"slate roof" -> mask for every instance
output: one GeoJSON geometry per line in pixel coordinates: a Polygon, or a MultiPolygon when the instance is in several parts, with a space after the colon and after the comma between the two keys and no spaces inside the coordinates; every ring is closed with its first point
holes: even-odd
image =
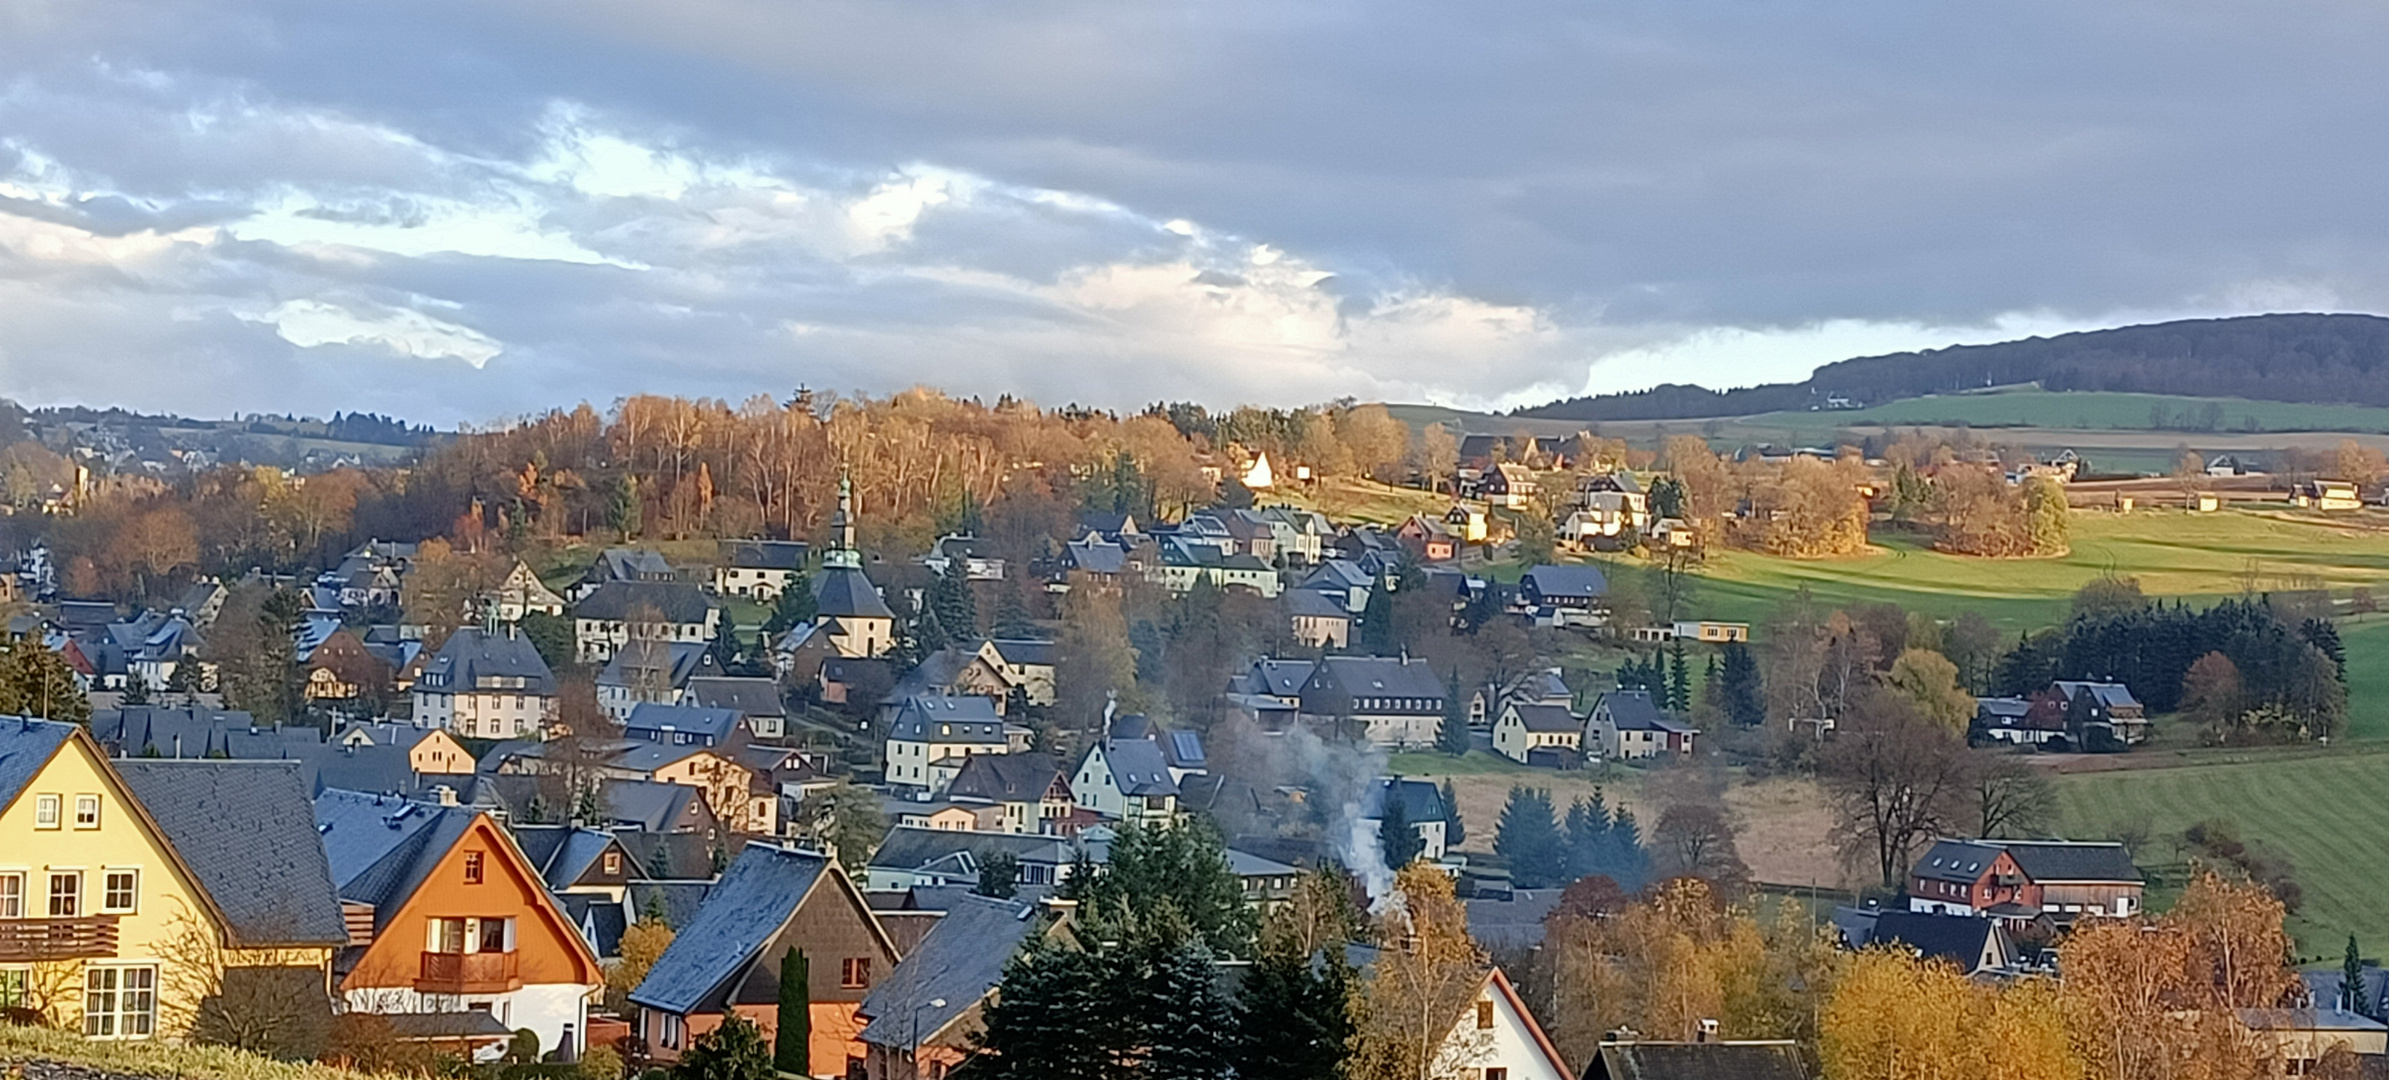
{"type": "Polygon", "coordinates": [[[953,800],[976,799],[991,802],[1033,802],[1039,800],[1055,779],[1063,774],[1060,764],[1051,755],[1031,752],[1015,754],[975,754],[968,757],[947,788],[946,797],[953,800]]]}
{"type": "Polygon", "coordinates": [[[384,1014],[389,1023],[393,1037],[403,1041],[439,1041],[461,1039],[477,1041],[485,1039],[502,1040],[512,1036],[512,1031],[488,1010],[475,1010],[384,1014]]]}
{"type": "Polygon", "coordinates": [[[1464,901],[1467,928],[1471,937],[1489,948],[1526,948],[1541,945],[1545,936],[1544,920],[1556,907],[1563,893],[1561,888],[1513,890],[1510,899],[1472,899],[1464,901]]]}
{"type": "Polygon", "coordinates": [[[565,889],[583,876],[605,850],[613,846],[612,834],[594,829],[559,825],[516,825],[511,830],[518,845],[550,889],[565,889]]]}
{"type": "Polygon", "coordinates": [[[639,742],[620,750],[607,758],[605,763],[610,767],[645,774],[649,774],[690,757],[702,754],[716,753],[720,748],[694,744],[683,745],[639,742]]]}
{"type": "Polygon", "coordinates": [[[1944,838],[1936,841],[1928,851],[1916,861],[1911,873],[1920,878],[1969,885],[1978,880],[1992,865],[2001,849],[1990,843],[1944,838]]]}
{"type": "Polygon", "coordinates": [[[964,670],[979,659],[976,649],[966,649],[960,646],[949,646],[928,654],[892,688],[886,700],[890,702],[900,702],[911,697],[942,692],[950,689],[964,670]]]}
{"type": "Polygon", "coordinates": [[[314,799],[314,815],[326,859],[340,898],[374,905],[377,931],[396,913],[403,899],[411,895],[439,858],[460,840],[479,813],[466,808],[433,806],[392,797],[326,789],[314,799]]]}
{"type": "Polygon", "coordinates": [[[1440,703],[1449,688],[1424,660],[1412,661],[1394,657],[1330,656],[1320,660],[1311,682],[1322,687],[1332,686],[1354,696],[1430,699],[1440,703]]]}
{"type": "Polygon", "coordinates": [[[242,948],[347,944],[348,936],[322,843],[317,838],[310,795],[297,762],[130,759],[116,762],[117,769],[226,918],[233,938],[242,948]]]}
{"type": "Polygon", "coordinates": [[[691,923],[681,929],[643,981],[628,996],[636,1004],[684,1015],[699,1009],[711,995],[754,961],[831,863],[825,856],[751,843],[715,883],[691,923]]]}
{"type": "Polygon", "coordinates": [[[787,713],[776,682],[766,677],[699,676],[688,679],[686,688],[688,700],[697,706],[732,710],[745,717],[782,717],[787,713]]]}
{"type": "Polygon", "coordinates": [[[1505,709],[1505,715],[1513,710],[1526,731],[1536,733],[1552,733],[1581,732],[1583,724],[1565,705],[1524,703],[1516,703],[1505,709]]]}
{"type": "Polygon", "coordinates": [[[1673,731],[1690,730],[1665,719],[1648,690],[1618,690],[1604,693],[1596,703],[1596,711],[1606,706],[1612,725],[1621,731],[1634,730],[1673,731]]]}
{"type": "Polygon", "coordinates": [[[615,581],[605,583],[582,599],[573,612],[575,618],[629,623],[635,611],[651,609],[665,621],[674,624],[701,624],[715,608],[715,603],[694,585],[668,581],[615,581]]]}
{"type": "MultiPolygon", "coordinates": [[[[899,825],[891,829],[868,863],[873,868],[911,873],[938,861],[967,853],[973,870],[979,859],[998,851],[1011,853],[1023,863],[1062,866],[1073,861],[1077,847],[1071,842],[1050,836],[942,830],[899,825]]],[[[1091,857],[1100,863],[1109,846],[1088,844],[1091,857]]]]}
{"type": "Polygon", "coordinates": [[[737,568],[802,571],[808,551],[808,545],[798,541],[749,540],[726,545],[730,550],[724,561],[726,566],[737,568]]]}
{"type": "Polygon", "coordinates": [[[812,578],[818,616],[826,618],[869,618],[893,620],[894,615],[868,577],[861,569],[852,567],[826,567],[812,578]]]}
{"type": "Polygon", "coordinates": [[[1439,788],[1432,781],[1394,778],[1382,778],[1365,790],[1360,817],[1365,820],[1382,819],[1385,793],[1390,784],[1400,783],[1405,818],[1414,825],[1431,821],[1445,821],[1447,817],[1439,788]]]}
{"type": "Polygon", "coordinates": [[[2060,680],[2053,684],[2071,701],[2079,694],[2088,693],[2101,704],[2109,708],[2140,708],[2141,704],[2124,684],[2107,682],[2073,681],[2060,680]]]}
{"type": "Polygon", "coordinates": [[[1115,784],[1124,795],[1132,797],[1156,797],[1177,795],[1179,790],[1159,746],[1153,741],[1142,739],[1107,740],[1103,752],[1115,784]]]}
{"type": "MultiPolygon", "coordinates": [[[[93,710],[90,731],[113,756],[138,756],[151,749],[168,756],[200,757],[223,747],[222,734],[230,730],[249,731],[255,722],[248,712],[211,709],[203,707],[175,708],[136,705],[110,710],[93,710]]],[[[314,742],[321,742],[321,733],[312,727],[304,729],[314,742]]]]}
{"type": "Polygon", "coordinates": [[[897,712],[888,737],[892,740],[914,742],[1001,744],[1006,742],[1002,718],[996,713],[993,700],[985,697],[920,695],[906,699],[897,712]]]}
{"type": "Polygon", "coordinates": [[[1231,873],[1240,878],[1255,877],[1292,877],[1300,874],[1301,870],[1297,867],[1233,848],[1226,848],[1224,852],[1225,861],[1231,873]]]}
{"type": "Polygon", "coordinates": [[[601,782],[599,786],[608,821],[620,826],[628,826],[659,833],[671,832],[686,816],[688,804],[703,799],[699,789],[685,785],[639,780],[614,779],[601,782]]]}
{"type": "Polygon", "coordinates": [[[518,634],[485,635],[480,629],[466,628],[453,632],[416,681],[417,688],[442,692],[471,692],[484,677],[524,679],[520,693],[550,697],[556,693],[554,675],[528,639],[518,634]]]}
{"type": "Polygon", "coordinates": [[[604,579],[619,581],[652,580],[671,580],[675,571],[659,552],[644,549],[610,548],[603,551],[595,568],[604,579]]]}
{"type": "Polygon", "coordinates": [[[1526,572],[1521,579],[1522,586],[1531,581],[1537,594],[1544,597],[1560,597],[1576,599],[1591,599],[1605,595],[1607,590],[1606,578],[1597,566],[1573,564],[1569,565],[1540,565],[1526,572]]]}
{"type": "Polygon", "coordinates": [[[2144,880],[2124,846],[2114,842],[2032,841],[1997,841],[1992,843],[2008,852],[2028,877],[2039,883],[2062,882],[2121,882],[2140,883],[2144,880]]]}
{"type": "Polygon", "coordinates": [[[1029,639],[1009,639],[997,638],[990,641],[1006,664],[1023,667],[1054,666],[1057,662],[1057,646],[1055,642],[1029,639]]]}
{"type": "Polygon", "coordinates": [[[1972,973],[1980,964],[1988,940],[1998,927],[1995,921],[1984,917],[1885,910],[1878,915],[1868,945],[1878,945],[1896,941],[1915,949],[1927,958],[1948,960],[1958,965],[1961,971],[1972,973]]]}
{"type": "Polygon", "coordinates": [[[719,674],[711,662],[707,644],[695,642],[666,642],[641,639],[625,642],[608,661],[596,679],[598,685],[632,687],[660,673],[666,676],[668,687],[683,690],[701,671],[719,674]]]}
{"type": "Polygon", "coordinates": [[[1070,568],[1096,574],[1117,575],[1126,571],[1127,550],[1120,545],[1090,537],[1086,541],[1066,543],[1064,555],[1066,565],[1070,568]]]}
{"type": "Polygon", "coordinates": [[[620,937],[628,923],[621,903],[615,901],[607,894],[559,894],[554,898],[567,917],[601,958],[618,958],[620,951],[620,937]]]}
{"type": "Polygon", "coordinates": [[[1340,597],[1332,597],[1322,592],[1307,588],[1300,588],[1284,593],[1288,612],[1291,617],[1300,618],[1354,620],[1354,616],[1340,597]]]}
{"type": "Polygon", "coordinates": [[[1722,1041],[1702,1043],[1629,1042],[1603,1044],[1581,1072],[1582,1080],[1808,1080],[1809,1074],[1795,1042],[1785,1041],[1722,1041]]]}
{"type": "Polygon", "coordinates": [[[676,931],[689,925],[696,917],[714,886],[711,881],[633,881],[627,888],[626,899],[633,918],[643,917],[650,908],[660,906],[664,921],[676,931]]]}
{"type": "Polygon", "coordinates": [[[20,717],[0,717],[0,810],[6,809],[74,734],[77,725],[20,717]]]}
{"type": "Polygon", "coordinates": [[[1265,659],[1256,662],[1248,673],[1238,678],[1244,684],[1241,692],[1286,697],[1295,697],[1314,675],[1317,665],[1315,661],[1265,659]]]}
{"type": "Polygon", "coordinates": [[[858,1036],[861,1041],[882,1046],[908,1045],[914,1037],[916,1008],[920,1041],[926,1042],[976,1005],[1001,982],[1004,966],[1039,925],[1034,904],[974,896],[954,897],[945,914],[906,958],[866,998],[858,1011],[869,1020],[858,1036]],[[941,1007],[928,1004],[941,999],[947,1003],[941,1007]]]}
{"type": "Polygon", "coordinates": [[[714,741],[728,739],[739,726],[740,714],[732,709],[662,704],[643,702],[634,706],[623,726],[625,736],[634,739],[661,740],[667,732],[693,734],[714,741]]]}

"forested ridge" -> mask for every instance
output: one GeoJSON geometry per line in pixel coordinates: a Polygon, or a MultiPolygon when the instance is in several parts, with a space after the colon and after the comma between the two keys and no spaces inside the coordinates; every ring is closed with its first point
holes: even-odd
{"type": "Polygon", "coordinates": [[[1807,381],[1716,391],[1693,385],[1668,384],[1637,392],[1574,398],[1515,411],[1521,417],[1594,421],[1671,419],[1744,415],[1821,406],[1831,396],[1868,404],[1993,386],[2036,383],[2052,391],[2112,391],[2279,401],[2389,405],[2389,318],[2357,314],[2271,314],[2221,319],[2184,320],[1998,343],[1854,358],[1818,367],[1807,381]]]}

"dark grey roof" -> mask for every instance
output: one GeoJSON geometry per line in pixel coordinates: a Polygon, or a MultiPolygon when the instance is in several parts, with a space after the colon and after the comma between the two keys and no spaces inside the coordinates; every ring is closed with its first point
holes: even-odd
{"type": "Polygon", "coordinates": [[[2007,851],[2029,878],[2038,883],[2061,882],[2143,882],[2143,877],[2123,845],[2113,842],[2035,841],[1986,841],[2007,851]]]}
{"type": "Polygon", "coordinates": [[[551,670],[526,637],[505,632],[492,637],[473,627],[453,632],[430,662],[426,664],[416,685],[422,689],[449,692],[468,692],[484,678],[522,679],[521,693],[553,697],[556,684],[551,670]]]}
{"type": "Polygon", "coordinates": [[[1312,678],[1312,684],[1339,689],[1351,695],[1369,697],[1430,698],[1440,702],[1447,692],[1446,684],[1425,661],[1390,657],[1332,656],[1321,659],[1312,678]]]}
{"type": "Polygon", "coordinates": [[[1104,757],[1117,787],[1124,795],[1132,797],[1156,797],[1176,795],[1180,792],[1158,744],[1146,739],[1107,740],[1103,748],[1104,757]]]}
{"type": "Polygon", "coordinates": [[[686,690],[692,704],[708,708],[730,709],[746,717],[782,717],[787,713],[776,682],[766,677],[700,676],[688,679],[686,690]]]}
{"type": "MultiPolygon", "coordinates": [[[[91,732],[113,756],[139,756],[151,750],[166,756],[202,757],[217,750],[229,751],[222,736],[229,731],[249,731],[255,723],[251,713],[194,706],[178,708],[136,705],[107,710],[94,710],[91,719],[91,732]]],[[[318,743],[323,740],[319,730],[307,726],[299,738],[318,743]]]]}
{"type": "Polygon", "coordinates": [[[1915,863],[1912,872],[1916,877],[1962,884],[1975,882],[1989,869],[2000,852],[2000,848],[1991,843],[1945,838],[1936,841],[1915,863]]]}
{"type": "Polygon", "coordinates": [[[631,1002],[681,1015],[696,1011],[707,998],[755,960],[831,863],[825,856],[754,844],[746,848],[715,885],[690,925],[680,930],[644,980],[629,995],[631,1002]]]}
{"type": "Polygon", "coordinates": [[[314,815],[333,881],[341,899],[375,904],[377,928],[390,918],[441,857],[465,834],[478,812],[459,807],[438,807],[391,797],[328,789],[314,798],[314,815]]]}
{"type": "Polygon", "coordinates": [[[1915,949],[1926,958],[1947,960],[1957,964],[1961,971],[1971,974],[1980,965],[1988,938],[1996,931],[1995,921],[1984,917],[1887,910],[1878,915],[1869,945],[1880,945],[1895,941],[1915,949]]]}
{"type": "Polygon", "coordinates": [[[1001,744],[1006,742],[1002,718],[995,710],[993,699],[975,696],[916,695],[905,700],[898,710],[890,731],[889,739],[912,742],[1001,744]]]}
{"type": "Polygon", "coordinates": [[[952,688],[957,679],[978,657],[975,648],[966,649],[959,646],[950,646],[933,652],[925,657],[892,688],[886,701],[899,702],[914,696],[944,692],[952,688]]]}
{"type": "Polygon", "coordinates": [[[1564,890],[1558,888],[1513,890],[1510,899],[1472,899],[1465,901],[1466,921],[1470,936],[1489,948],[1519,948],[1541,946],[1545,936],[1544,920],[1557,905],[1564,890]]]}
{"type": "Polygon", "coordinates": [[[625,642],[608,661],[596,679],[598,685],[636,687],[644,683],[652,685],[660,674],[669,687],[680,690],[702,675],[719,675],[718,666],[714,664],[705,643],[693,642],[666,642],[641,639],[625,642]]]}
{"type": "Polygon", "coordinates": [[[477,1009],[451,1012],[384,1013],[394,1037],[403,1041],[431,1041],[457,1039],[479,1040],[483,1039],[504,1040],[514,1033],[490,1011],[477,1009]]]}
{"type": "Polygon", "coordinates": [[[730,709],[648,703],[636,704],[622,727],[627,738],[654,740],[667,732],[695,734],[716,741],[729,738],[738,726],[741,714],[730,709]]]}
{"type": "Polygon", "coordinates": [[[925,1042],[976,1005],[1000,983],[1005,965],[1040,923],[1034,904],[975,896],[954,897],[945,914],[903,961],[868,995],[858,1011],[869,1021],[857,1037],[864,1042],[884,1046],[906,1045],[914,1036],[914,1012],[918,1010],[918,1037],[925,1042]],[[946,1003],[941,1007],[928,1004],[939,999],[946,1003]]]}
{"type": "Polygon", "coordinates": [[[1042,640],[997,638],[990,641],[1006,664],[1025,667],[1038,666],[1050,667],[1057,663],[1057,646],[1055,642],[1042,640]]]}
{"type": "Polygon", "coordinates": [[[649,608],[667,622],[677,624],[702,624],[715,608],[713,601],[694,585],[663,581],[616,581],[606,582],[581,600],[574,610],[575,618],[630,623],[634,612],[649,608]]]}
{"type": "Polygon", "coordinates": [[[1127,553],[1125,547],[1099,539],[1090,539],[1083,542],[1072,542],[1065,545],[1065,559],[1071,568],[1095,574],[1116,575],[1125,571],[1127,553]]]}
{"type": "Polygon", "coordinates": [[[619,956],[621,935],[627,923],[622,904],[605,894],[556,894],[555,901],[601,959],[613,959],[619,956]]]}
{"type": "Polygon", "coordinates": [[[128,759],[116,763],[120,773],[229,922],[228,928],[241,948],[345,944],[348,937],[323,846],[317,836],[310,795],[297,762],[128,759]]]}
{"type": "Polygon", "coordinates": [[[1426,822],[1446,820],[1447,816],[1439,788],[1432,781],[1412,779],[1382,778],[1364,792],[1361,817],[1365,820],[1381,819],[1385,792],[1390,785],[1399,782],[1406,819],[1414,825],[1426,822]]]}
{"type": "Polygon", "coordinates": [[[1514,711],[1526,731],[1539,733],[1581,732],[1583,724],[1565,705],[1525,703],[1521,702],[1506,707],[1504,713],[1514,711]]]}
{"type": "Polygon", "coordinates": [[[1289,616],[1303,618],[1351,620],[1355,618],[1340,597],[1332,598],[1321,592],[1306,588],[1300,588],[1284,593],[1289,616]]]}
{"type": "Polygon", "coordinates": [[[421,779],[414,771],[408,746],[395,744],[381,744],[353,747],[333,743],[310,748],[297,757],[304,770],[303,777],[311,793],[331,789],[384,794],[398,794],[416,789],[421,779]]]}
{"type": "Polygon", "coordinates": [[[1313,676],[1317,667],[1316,661],[1265,659],[1256,662],[1250,672],[1242,680],[1246,685],[1242,692],[1287,697],[1296,696],[1313,676]]]}
{"type": "MultiPolygon", "coordinates": [[[[964,853],[974,873],[978,860],[998,851],[1011,853],[1023,863],[1056,866],[1072,863],[1077,849],[1073,842],[1042,835],[976,832],[898,826],[891,829],[868,864],[873,868],[910,872],[964,853]]],[[[1090,855],[1108,851],[1107,847],[1089,844],[1090,855]]]]}
{"type": "Polygon", "coordinates": [[[1579,564],[1565,565],[1540,565],[1526,572],[1521,579],[1521,586],[1531,582],[1536,593],[1544,597],[1597,598],[1606,594],[1607,584],[1605,576],[1598,567],[1579,564]]]}
{"type": "Polygon", "coordinates": [[[991,802],[1038,801],[1062,771],[1060,764],[1050,755],[1032,752],[1016,754],[974,754],[969,756],[947,788],[946,797],[955,800],[976,799],[991,802]]]}
{"type": "Polygon", "coordinates": [[[861,569],[852,567],[825,567],[812,581],[817,615],[828,618],[860,618],[893,619],[894,615],[868,577],[861,569]]]}
{"type": "Polygon", "coordinates": [[[2101,704],[2110,708],[2121,707],[2139,707],[2140,703],[2125,685],[2120,683],[2060,680],[2054,684],[2070,701],[2080,694],[2088,693],[2101,704]]]}
{"type": "Polygon", "coordinates": [[[1595,711],[1605,708],[1613,726],[1620,730],[1663,730],[1668,726],[1648,690],[1618,690],[1605,693],[1596,701],[1595,711]]]}
{"type": "Polygon", "coordinates": [[[10,805],[77,730],[76,725],[19,717],[0,717],[0,810],[10,805]]]}
{"type": "Polygon", "coordinates": [[[1808,1072],[1795,1042],[1785,1041],[1727,1041],[1700,1043],[1633,1042],[1601,1044],[1594,1058],[1581,1072],[1582,1080],[1808,1080],[1808,1072]]]}
{"type": "Polygon", "coordinates": [[[2245,1008],[2235,1010],[2243,1025],[2253,1030],[2270,1031],[2361,1031],[2376,1032],[2389,1030],[2389,1026],[2378,1020],[2338,1008],[2245,1008]]]}
{"type": "Polygon", "coordinates": [[[1978,716],[1993,722],[2011,726],[2022,721],[2030,709],[2031,701],[2020,697],[1985,697],[1976,699],[1978,716]]]}
{"type": "Polygon", "coordinates": [[[593,570],[594,574],[606,580],[671,580],[674,576],[673,569],[660,553],[644,549],[610,548],[603,551],[593,570]]]}
{"type": "Polygon", "coordinates": [[[549,889],[565,889],[583,876],[605,850],[616,845],[612,834],[595,829],[562,825],[514,825],[510,830],[517,844],[533,867],[538,870],[549,889]]]}
{"type": "Polygon", "coordinates": [[[655,832],[670,832],[680,823],[692,801],[701,801],[701,791],[686,785],[640,780],[610,779],[600,782],[600,794],[605,804],[608,821],[618,827],[628,826],[655,832]]]}
{"type": "Polygon", "coordinates": [[[644,917],[650,908],[660,906],[665,923],[677,931],[691,924],[713,888],[712,881],[672,880],[668,881],[634,881],[628,887],[626,898],[633,921],[644,917]]]}
{"type": "Polygon", "coordinates": [[[728,551],[724,561],[727,566],[738,568],[802,571],[808,551],[808,545],[800,541],[749,540],[725,544],[728,551]]]}

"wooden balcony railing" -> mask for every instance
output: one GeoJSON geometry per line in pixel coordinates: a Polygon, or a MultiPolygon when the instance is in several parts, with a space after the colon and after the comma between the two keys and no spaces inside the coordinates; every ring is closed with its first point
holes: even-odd
{"type": "Polygon", "coordinates": [[[76,918],[0,919],[0,963],[109,958],[116,956],[118,944],[118,916],[93,916],[76,918]]]}
{"type": "Polygon", "coordinates": [[[415,985],[418,992],[448,994],[501,993],[521,988],[519,953],[511,952],[448,953],[427,951],[421,954],[421,965],[415,985]]]}

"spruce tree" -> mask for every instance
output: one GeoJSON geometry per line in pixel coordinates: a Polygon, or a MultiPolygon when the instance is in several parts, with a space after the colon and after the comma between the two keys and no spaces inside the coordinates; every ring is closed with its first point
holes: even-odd
{"type": "Polygon", "coordinates": [[[1437,748],[1448,755],[1457,756],[1465,755],[1471,745],[1467,723],[1467,705],[1461,694],[1456,670],[1448,680],[1445,706],[1438,730],[1437,748]]]}
{"type": "Polygon", "coordinates": [[[1689,674],[1682,639],[1678,638],[1672,643],[1667,664],[1667,690],[1665,707],[1680,716],[1689,713],[1691,706],[1691,690],[1689,674]]]}
{"type": "Polygon", "coordinates": [[[1039,940],[1008,963],[998,993],[984,1011],[984,1029],[977,1040],[981,1054],[971,1065],[989,1080],[1114,1080],[1111,1022],[1121,1008],[1104,994],[1111,981],[1104,960],[1081,950],[1039,940]]]}
{"type": "Polygon", "coordinates": [[[1566,847],[1547,790],[1529,788],[1522,785],[1512,787],[1496,827],[1494,851],[1508,864],[1514,885],[1524,888],[1539,888],[1558,883],[1566,872],[1566,847]]]}
{"type": "Polygon", "coordinates": [[[2357,940],[2351,932],[2348,938],[2343,963],[2343,979],[2347,1011],[2371,1017],[2373,1004],[2369,1001],[2363,979],[2363,969],[2357,940]]]}
{"type": "Polygon", "coordinates": [[[1721,710],[1736,724],[1746,727],[1756,727],[1766,720],[1762,677],[1754,655],[1744,642],[1732,642],[1725,645],[1723,662],[1720,671],[1720,686],[1723,699],[1721,710]]]}
{"type": "Polygon", "coordinates": [[[1588,875],[1609,873],[1613,860],[1610,833],[1611,820],[1604,793],[1597,787],[1589,800],[1581,798],[1573,801],[1566,817],[1565,830],[1567,877],[1571,881],[1588,875]]]}
{"type": "Polygon", "coordinates": [[[980,864],[978,880],[973,892],[978,895],[1001,899],[1012,899],[1017,893],[1017,881],[1019,874],[1019,859],[1010,852],[1000,851],[991,854],[980,864]]]}
{"type": "Polygon", "coordinates": [[[1637,822],[1629,809],[1622,806],[1615,811],[1609,832],[1611,868],[1606,872],[1625,889],[1638,891],[1645,882],[1649,872],[1649,856],[1642,844],[1637,822]]]}
{"type": "Polygon", "coordinates": [[[1409,819],[1405,803],[1400,794],[1400,782],[1397,778],[1385,787],[1378,831],[1378,841],[1386,867],[1397,870],[1418,859],[1424,851],[1424,842],[1409,819]]]}
{"type": "Polygon", "coordinates": [[[1150,997],[1144,1034],[1142,1080],[1217,1080],[1227,1074],[1237,1043],[1237,1018],[1230,1000],[1219,989],[1213,955],[1198,941],[1191,941],[1161,957],[1148,981],[1150,997]]]}
{"type": "Polygon", "coordinates": [[[1467,835],[1465,825],[1452,781],[1447,777],[1442,784],[1440,795],[1445,812],[1446,838],[1447,847],[1458,847],[1466,842],[1467,835]]]}
{"type": "Polygon", "coordinates": [[[781,963],[774,1049],[774,1064],[779,1072],[811,1076],[809,1065],[811,1027],[809,1007],[809,960],[803,952],[792,947],[786,953],[781,963]]]}
{"type": "Polygon", "coordinates": [[[968,579],[967,560],[959,555],[950,556],[945,570],[932,585],[929,607],[936,613],[937,621],[951,641],[960,641],[974,637],[978,629],[975,599],[968,579]]]}
{"type": "Polygon", "coordinates": [[[1282,1080],[1338,1080],[1354,1028],[1349,1006],[1351,975],[1339,948],[1330,945],[1316,960],[1287,950],[1267,952],[1255,963],[1243,983],[1237,1005],[1238,1031],[1234,1060],[1236,1076],[1282,1080]]]}

